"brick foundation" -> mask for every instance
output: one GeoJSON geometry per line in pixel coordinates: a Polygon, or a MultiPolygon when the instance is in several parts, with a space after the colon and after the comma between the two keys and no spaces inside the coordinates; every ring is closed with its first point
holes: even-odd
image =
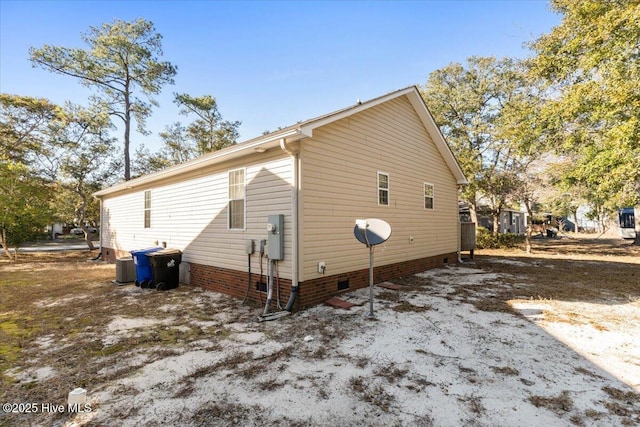
{"type": "MultiPolygon", "coordinates": [[[[237,297],[242,299],[246,295],[248,282],[248,273],[229,269],[193,263],[190,263],[190,280],[191,284],[203,287],[203,288],[237,297]]],[[[265,303],[267,293],[256,290],[256,283],[261,281],[267,284],[268,278],[266,274],[262,276],[252,268],[251,283],[249,287],[249,299],[253,301],[265,303]]],[[[290,294],[291,284],[291,280],[282,278],[278,280],[274,276],[274,282],[279,282],[280,298],[282,307],[286,306],[290,294]]],[[[272,298],[272,309],[276,307],[275,303],[277,295],[277,289],[274,287],[272,298]]]]}
{"type": "MultiPolygon", "coordinates": [[[[369,282],[369,270],[365,269],[347,273],[323,277],[299,283],[300,291],[293,309],[302,309],[325,302],[330,297],[368,286],[369,282]],[[348,281],[348,289],[338,291],[338,283],[348,281]]],[[[199,264],[190,263],[190,275],[191,283],[214,291],[220,292],[240,298],[244,298],[247,288],[248,274],[244,272],[199,264]]],[[[414,274],[434,268],[440,267],[448,263],[457,264],[457,253],[452,253],[382,266],[374,267],[374,283],[379,283],[385,281],[391,281],[395,278],[414,274]]],[[[254,301],[264,302],[267,294],[256,290],[256,282],[260,281],[260,275],[253,273],[252,277],[249,298],[254,301]]],[[[280,299],[283,306],[287,303],[290,294],[291,280],[280,278],[280,299]]],[[[275,303],[276,293],[274,288],[273,300],[275,303]]],[[[265,283],[268,279],[265,275],[262,279],[265,283]]]]}
{"type": "MultiPolygon", "coordinates": [[[[369,268],[365,269],[337,275],[322,277],[300,283],[300,292],[298,298],[297,307],[304,308],[325,302],[330,297],[365,287],[369,286],[369,268]],[[349,280],[349,288],[345,290],[338,290],[338,283],[349,280]]],[[[374,283],[378,283],[386,281],[392,281],[396,278],[411,275],[448,264],[453,264],[457,263],[457,253],[453,253],[424,258],[393,264],[376,267],[374,267],[374,283]]]]}
{"type": "MultiPolygon", "coordinates": [[[[330,276],[325,276],[299,283],[300,290],[294,309],[298,310],[323,303],[331,297],[368,286],[369,282],[369,268],[330,276]],[[345,283],[348,279],[348,289],[338,290],[338,282],[345,283]]],[[[239,298],[244,298],[247,290],[248,278],[248,273],[235,270],[193,263],[189,263],[190,284],[214,291],[230,295],[239,298]]],[[[376,267],[374,267],[374,283],[389,281],[399,277],[411,275],[448,264],[457,264],[457,253],[446,254],[376,267]]],[[[252,276],[249,291],[249,299],[256,302],[265,303],[266,293],[256,290],[256,283],[262,281],[266,283],[268,279],[266,274],[262,277],[252,269],[252,276]]],[[[291,287],[291,280],[280,278],[279,282],[281,306],[285,306],[289,298],[291,287]]],[[[116,258],[130,255],[129,253],[108,248],[103,248],[103,258],[114,263],[116,258]]],[[[271,308],[275,310],[276,292],[274,288],[273,298],[271,308]]]]}
{"type": "Polygon", "coordinates": [[[114,264],[117,258],[126,257],[131,257],[131,253],[128,251],[104,247],[102,249],[102,259],[106,261],[114,264]]]}

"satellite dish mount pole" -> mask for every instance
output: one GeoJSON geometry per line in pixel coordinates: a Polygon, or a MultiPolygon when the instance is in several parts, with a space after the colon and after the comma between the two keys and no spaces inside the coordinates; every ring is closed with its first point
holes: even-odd
{"type": "Polygon", "coordinates": [[[375,315],[373,309],[373,299],[374,301],[373,292],[373,257],[374,245],[368,245],[369,251],[369,307],[370,309],[368,317],[370,319],[375,319],[375,315]]]}
{"type": "Polygon", "coordinates": [[[374,246],[369,242],[366,230],[370,226],[367,220],[365,227],[361,229],[364,238],[366,243],[365,243],[369,250],[369,306],[370,310],[368,316],[369,319],[375,319],[375,315],[373,309],[373,258],[373,254],[374,246]]]}
{"type": "Polygon", "coordinates": [[[373,263],[373,258],[374,246],[385,242],[391,236],[391,228],[389,224],[382,220],[373,218],[368,219],[357,219],[354,230],[354,234],[357,240],[366,245],[369,250],[369,313],[367,317],[370,319],[375,319],[373,308],[373,282],[374,278],[373,263]]]}

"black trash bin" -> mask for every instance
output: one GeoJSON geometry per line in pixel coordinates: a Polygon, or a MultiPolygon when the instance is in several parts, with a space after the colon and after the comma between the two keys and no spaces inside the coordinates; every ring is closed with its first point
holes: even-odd
{"type": "Polygon", "coordinates": [[[178,288],[179,283],[179,268],[182,258],[182,251],[175,249],[166,249],[146,254],[152,269],[152,283],[150,287],[154,287],[159,290],[166,290],[178,288]]]}

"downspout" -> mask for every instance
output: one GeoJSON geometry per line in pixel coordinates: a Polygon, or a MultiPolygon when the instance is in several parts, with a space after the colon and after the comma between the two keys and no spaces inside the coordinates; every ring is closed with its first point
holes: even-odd
{"type": "MultiPolygon", "coordinates": [[[[463,262],[461,252],[462,251],[461,246],[461,231],[460,210],[460,206],[458,197],[456,197],[456,214],[458,227],[457,228],[457,252],[458,264],[461,264],[463,262]]],[[[458,195],[461,189],[461,185],[458,185],[456,195],[458,195]]]]}
{"type": "Polygon", "coordinates": [[[99,200],[100,223],[99,236],[99,252],[102,253],[103,245],[103,233],[102,233],[104,229],[103,226],[103,200],[101,197],[99,200]]]}
{"type": "Polygon", "coordinates": [[[280,138],[280,146],[282,150],[291,156],[293,167],[292,205],[292,283],[290,297],[285,308],[286,311],[291,311],[299,292],[298,272],[299,268],[299,195],[299,151],[294,151],[287,147],[285,138],[280,138]]]}

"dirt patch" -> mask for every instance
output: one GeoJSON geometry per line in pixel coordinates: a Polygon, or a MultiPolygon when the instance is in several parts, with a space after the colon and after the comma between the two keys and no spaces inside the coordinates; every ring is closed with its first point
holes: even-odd
{"type": "Polygon", "coordinates": [[[368,319],[368,288],[340,296],[356,306],[346,311],[321,305],[274,322],[256,323],[261,307],[243,306],[238,300],[187,285],[165,293],[112,284],[114,265],[86,262],[87,254],[24,254],[17,265],[0,261],[0,360],[2,379],[1,401],[65,404],[69,390],[85,387],[91,412],[0,414],[0,425],[186,425],[503,425],[524,425],[535,419],[540,425],[637,425],[640,421],[640,352],[635,325],[640,325],[639,250],[621,241],[547,239],[536,241],[533,256],[517,251],[478,251],[474,262],[430,271],[393,281],[400,290],[375,288],[375,320],[368,319]]]}

